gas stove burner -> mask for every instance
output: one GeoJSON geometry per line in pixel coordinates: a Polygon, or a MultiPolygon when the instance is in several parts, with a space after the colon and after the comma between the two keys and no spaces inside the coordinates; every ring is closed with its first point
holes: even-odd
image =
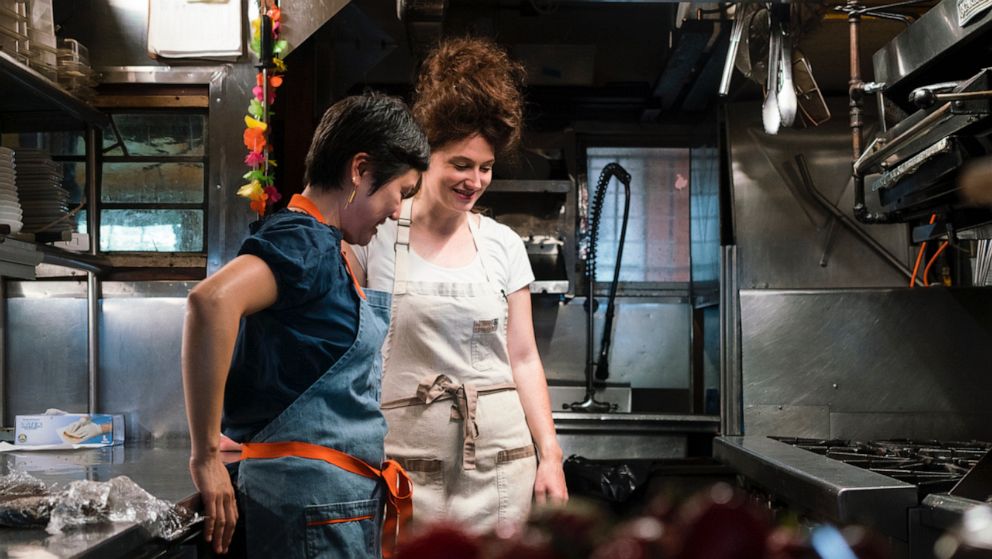
{"type": "Polygon", "coordinates": [[[789,437],[769,437],[781,442],[902,481],[916,485],[921,499],[931,493],[949,492],[959,480],[972,469],[992,447],[992,442],[973,441],[904,440],[900,439],[876,441],[833,440],[789,437]]]}

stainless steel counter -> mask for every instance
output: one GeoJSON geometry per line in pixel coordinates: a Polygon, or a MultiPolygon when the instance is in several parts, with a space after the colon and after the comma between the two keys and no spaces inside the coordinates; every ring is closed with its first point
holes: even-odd
{"type": "Polygon", "coordinates": [[[719,416],[700,415],[658,414],[552,412],[559,440],[565,457],[575,454],[589,459],[606,460],[645,460],[678,459],[694,456],[709,455],[708,442],[719,430],[719,416]],[[704,452],[698,448],[707,448],[704,452]]]}
{"type": "Polygon", "coordinates": [[[909,510],[918,504],[917,490],[915,486],[765,437],[757,436],[732,437],[725,436],[714,439],[714,457],[794,507],[818,520],[826,520],[843,524],[865,524],[903,542],[907,541],[907,517],[909,510]]]}
{"type": "MultiPolygon", "coordinates": [[[[151,494],[174,503],[181,503],[192,508],[198,507],[198,496],[188,473],[189,446],[187,442],[178,441],[174,443],[147,446],[131,445],[74,451],[10,452],[0,454],[0,474],[6,474],[15,469],[26,472],[48,483],[65,484],[75,480],[105,481],[117,476],[126,475],[151,494]]],[[[115,523],[50,536],[42,529],[28,530],[0,528],[0,559],[19,557],[62,557],[83,558],[90,557],[111,558],[147,554],[147,546],[152,541],[146,530],[135,524],[115,523]]]]}

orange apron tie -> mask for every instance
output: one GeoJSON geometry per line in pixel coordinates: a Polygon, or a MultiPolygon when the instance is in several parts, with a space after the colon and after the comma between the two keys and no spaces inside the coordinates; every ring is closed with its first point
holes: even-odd
{"type": "Polygon", "coordinates": [[[314,444],[299,442],[281,442],[279,443],[242,443],[241,459],[270,459],[290,456],[324,461],[351,473],[372,479],[380,479],[385,482],[389,494],[387,502],[382,538],[383,558],[393,557],[404,533],[402,529],[412,517],[412,483],[407,473],[396,460],[387,460],[380,471],[356,457],[334,449],[314,444]]]}

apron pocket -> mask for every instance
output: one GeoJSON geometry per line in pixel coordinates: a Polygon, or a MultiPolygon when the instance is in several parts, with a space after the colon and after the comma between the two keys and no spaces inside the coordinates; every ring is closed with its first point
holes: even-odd
{"type": "Polygon", "coordinates": [[[501,464],[537,455],[533,445],[528,445],[523,447],[507,450],[500,450],[497,454],[497,464],[501,464]]]}
{"type": "Polygon", "coordinates": [[[418,523],[427,523],[441,520],[446,516],[447,508],[446,503],[447,497],[444,480],[444,464],[442,460],[421,458],[410,458],[391,456],[391,458],[397,460],[407,472],[413,484],[414,521],[418,523]]]}
{"type": "Polygon", "coordinates": [[[379,552],[379,529],[377,513],[380,506],[379,501],[374,499],[341,503],[307,506],[305,510],[306,532],[306,552],[308,558],[370,558],[377,557],[379,552]]]}
{"type": "Polygon", "coordinates": [[[500,451],[497,455],[497,486],[499,495],[498,514],[498,527],[516,527],[525,521],[530,511],[536,474],[536,458],[533,444],[521,448],[500,451]]]}
{"type": "Polygon", "coordinates": [[[494,367],[495,357],[494,347],[500,343],[498,335],[494,332],[482,332],[474,331],[471,340],[471,354],[472,364],[475,369],[482,371],[488,370],[494,367]]]}

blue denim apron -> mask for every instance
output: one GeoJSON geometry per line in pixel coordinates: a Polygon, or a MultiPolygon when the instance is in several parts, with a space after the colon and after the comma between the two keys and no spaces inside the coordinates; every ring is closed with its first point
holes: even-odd
{"type": "MultiPolygon", "coordinates": [[[[357,558],[377,558],[381,556],[381,529],[387,488],[381,480],[360,476],[324,461],[296,456],[284,456],[275,458],[241,460],[238,474],[238,496],[242,503],[248,556],[284,559],[322,557],[338,559],[357,558]]],[[[384,462],[384,440],[386,424],[379,407],[382,366],[380,349],[388,328],[391,294],[366,290],[366,299],[361,300],[357,335],[351,347],[303,394],[253,438],[249,443],[300,442],[335,449],[377,467],[384,462]]]]}

